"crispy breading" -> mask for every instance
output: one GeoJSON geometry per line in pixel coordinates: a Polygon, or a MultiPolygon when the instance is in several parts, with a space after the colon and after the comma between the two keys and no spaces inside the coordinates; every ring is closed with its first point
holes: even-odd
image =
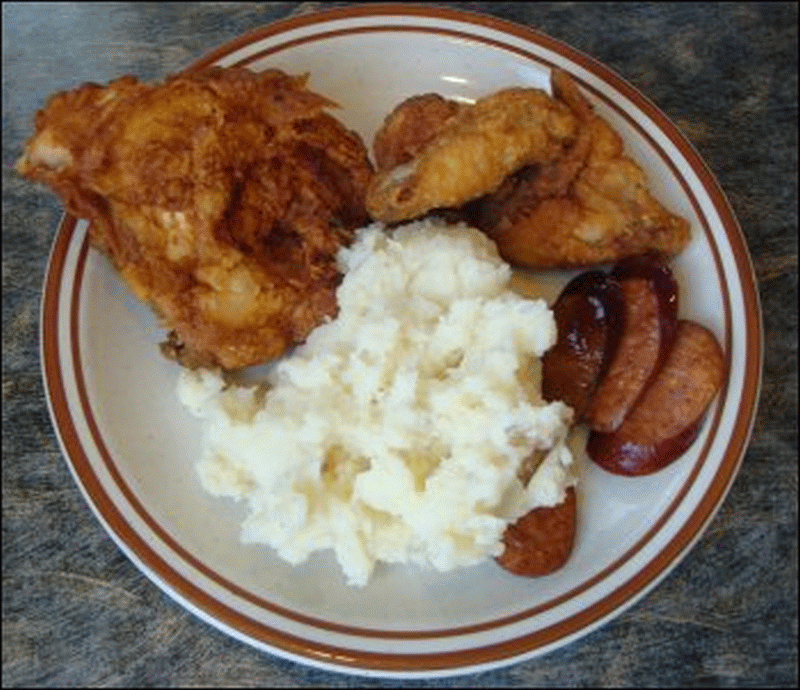
{"type": "Polygon", "coordinates": [[[526,167],[508,178],[498,190],[484,198],[479,205],[477,224],[496,241],[501,256],[514,265],[536,268],[575,267],[612,262],[626,256],[654,249],[671,256],[681,251],[691,238],[687,220],[669,212],[650,193],[644,171],[625,154],[622,140],[606,121],[596,115],[571,78],[563,71],[555,71],[552,78],[555,97],[569,106],[580,120],[580,132],[573,145],[562,157],[548,165],[526,167]]]}
{"type": "Polygon", "coordinates": [[[460,206],[479,196],[496,190],[506,177],[526,165],[550,163],[562,154],[565,144],[576,138],[578,127],[577,119],[567,106],[550,98],[543,90],[513,87],[497,92],[463,108],[445,123],[436,136],[424,145],[409,162],[378,172],[369,186],[366,206],[373,217],[384,222],[396,222],[418,217],[435,208],[460,206]]]}
{"type": "Polygon", "coordinates": [[[368,220],[363,201],[372,170],[363,141],[324,111],[335,104],[305,88],[306,77],[294,77],[272,69],[258,74],[242,68],[212,68],[202,72],[173,76],[162,85],[149,85],[127,75],[103,87],[92,83],[54,96],[36,116],[36,131],[17,166],[18,172],[52,186],[71,213],[90,220],[91,242],[108,256],[135,293],[154,307],[167,327],[175,330],[168,352],[186,354],[186,361],[200,361],[231,369],[257,364],[281,354],[336,310],[335,289],[339,280],[335,256],[338,249],[352,239],[353,230],[368,220]]]}
{"type": "Polygon", "coordinates": [[[385,119],[383,124],[376,134],[373,141],[373,150],[378,171],[385,171],[408,162],[417,155],[420,150],[436,137],[445,125],[466,106],[456,101],[447,99],[438,94],[428,93],[407,99],[399,104],[385,119]]]}
{"type": "MultiPolygon", "coordinates": [[[[622,139],[594,110],[567,72],[556,70],[551,74],[553,97],[537,91],[539,113],[570,113],[570,135],[554,138],[528,163],[520,163],[518,148],[504,149],[510,143],[506,136],[512,130],[506,119],[511,113],[504,90],[469,107],[430,93],[409,98],[393,109],[375,138],[374,147],[380,165],[367,196],[370,211],[381,219],[394,222],[435,209],[446,217],[476,224],[494,239],[503,258],[515,265],[537,268],[574,267],[615,261],[624,256],[656,248],[668,255],[677,254],[689,241],[689,223],[665,209],[648,190],[646,177],[640,167],[625,154],[622,139]],[[501,170],[506,171],[501,182],[496,182],[501,170]]],[[[519,126],[528,126],[522,118],[519,126]]]]}

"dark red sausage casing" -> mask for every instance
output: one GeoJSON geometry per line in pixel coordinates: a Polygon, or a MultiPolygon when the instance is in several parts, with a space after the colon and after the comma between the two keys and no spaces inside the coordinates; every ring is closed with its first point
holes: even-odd
{"type": "Polygon", "coordinates": [[[542,397],[548,403],[559,399],[572,407],[575,414],[574,421],[580,420],[600,379],[606,374],[621,334],[624,309],[622,292],[618,283],[602,271],[589,271],[579,275],[567,284],[552,307],[557,328],[557,342],[542,357],[542,397]]]}

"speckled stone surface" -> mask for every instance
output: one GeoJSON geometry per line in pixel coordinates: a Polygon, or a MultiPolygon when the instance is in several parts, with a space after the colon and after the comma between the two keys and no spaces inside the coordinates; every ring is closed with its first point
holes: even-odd
{"type": "Polygon", "coordinates": [[[139,572],[107,535],[87,507],[61,456],[47,412],[39,366],[38,311],[46,260],[62,208],[46,191],[20,179],[11,168],[32,128],[33,115],[50,93],[88,81],[105,82],[125,72],[153,80],[175,71],[228,40],[275,19],[320,10],[325,3],[3,3],[3,303],[3,686],[327,686],[525,687],[548,686],[797,686],[797,3],[645,4],[539,3],[449,3],[516,21],[556,37],[610,66],[646,94],[687,134],[722,184],[741,223],[752,254],[763,307],[766,346],[762,397],[751,442],[739,475],[718,515],[688,556],[655,590],[606,626],[545,657],[487,673],[423,683],[367,679],[315,670],[264,654],[224,635],[177,605],[139,572]]]}

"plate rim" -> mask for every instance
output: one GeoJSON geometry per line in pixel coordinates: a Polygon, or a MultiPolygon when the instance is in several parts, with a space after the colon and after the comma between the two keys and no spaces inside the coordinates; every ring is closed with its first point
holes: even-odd
{"type": "MultiPolygon", "coordinates": [[[[245,632],[250,626],[245,618],[241,630],[225,630],[243,641],[297,661],[340,672],[384,675],[423,676],[463,673],[479,668],[489,668],[546,652],[587,633],[623,611],[647,593],[677,565],[702,534],[723,503],[742,462],[753,429],[759,396],[763,358],[763,331],[759,300],[752,263],[739,224],[721,187],[701,157],[673,123],[641,93],[600,62],[536,30],[490,16],[451,8],[393,4],[338,8],[278,21],[247,33],[209,53],[186,69],[198,69],[263,38],[340,19],[385,17],[393,15],[446,19],[514,35],[539,47],[543,46],[584,67],[635,103],[680,150],[710,198],[729,242],[742,289],[743,307],[748,321],[743,402],[738,407],[732,434],[714,478],[700,502],[675,535],[642,570],[593,607],[608,602],[588,624],[563,632],[566,621],[559,621],[552,641],[543,640],[531,647],[531,637],[542,638],[542,630],[489,645],[488,651],[469,648],[432,654],[387,654],[329,647],[275,630],[279,640],[250,639],[245,632]],[[664,561],[651,572],[653,561],[664,561]],[[751,339],[755,341],[755,353],[749,349],[751,339]]],[[[136,532],[120,535],[104,520],[105,514],[95,502],[105,491],[100,483],[87,489],[73,464],[75,459],[67,448],[84,452],[76,431],[73,437],[69,407],[57,399],[64,387],[59,363],[57,335],[59,284],[59,265],[63,265],[78,220],[66,213],[58,228],[45,275],[40,322],[41,363],[50,412],[63,454],[85,498],[116,543],[131,557],[149,578],[186,607],[185,594],[196,607],[208,594],[187,580],[188,589],[176,591],[140,561],[141,549],[161,559],[136,532]],[[135,550],[126,539],[138,545],[135,550]]],[[[210,624],[225,623],[211,613],[217,602],[211,597],[210,607],[194,611],[210,624]]],[[[128,524],[111,501],[103,507],[128,524]]],[[[466,34],[474,41],[484,42],[483,37],[466,34]]],[[[73,291],[73,302],[81,290],[73,291]]]]}

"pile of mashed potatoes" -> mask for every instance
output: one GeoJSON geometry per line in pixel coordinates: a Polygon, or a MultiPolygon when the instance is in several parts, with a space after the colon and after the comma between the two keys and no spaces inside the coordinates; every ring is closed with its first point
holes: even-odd
{"type": "Polygon", "coordinates": [[[273,368],[264,387],[226,386],[218,373],[183,371],[177,390],[182,403],[204,423],[204,454],[197,466],[204,489],[215,495],[246,499],[250,508],[240,536],[244,543],[266,543],[291,564],[301,563],[313,552],[332,548],[350,584],[365,585],[378,562],[413,563],[443,571],[474,564],[502,553],[505,527],[533,507],[561,503],[566,487],[575,483],[572,456],[564,445],[572,410],[562,403],[545,404],[539,395],[535,361],[556,341],[555,321],[544,300],[526,299],[509,290],[510,270],[485,234],[463,225],[447,226],[424,220],[390,231],[376,223],[360,231],[352,247],[340,251],[339,260],[344,277],[338,291],[339,316],[314,330],[306,342],[273,368]],[[521,463],[536,449],[547,451],[527,487],[518,479],[521,463]]]}

